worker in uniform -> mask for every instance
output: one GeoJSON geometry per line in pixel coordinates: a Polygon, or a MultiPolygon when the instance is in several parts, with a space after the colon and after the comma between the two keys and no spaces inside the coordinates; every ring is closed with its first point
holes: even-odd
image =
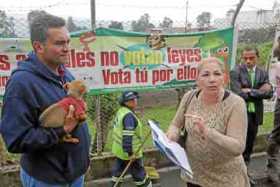
{"type": "Polygon", "coordinates": [[[115,183],[120,180],[117,187],[120,187],[123,180],[119,178],[127,165],[132,158],[133,161],[128,170],[128,171],[132,176],[135,183],[137,187],[152,187],[151,181],[147,175],[144,168],[143,161],[143,149],[141,145],[143,141],[143,135],[142,130],[143,126],[141,122],[135,113],[135,109],[137,105],[137,101],[139,97],[138,93],[134,91],[124,91],[119,98],[119,102],[121,106],[117,112],[113,122],[113,134],[112,153],[116,156],[116,160],[113,167],[112,174],[112,186],[115,186],[115,183]]]}

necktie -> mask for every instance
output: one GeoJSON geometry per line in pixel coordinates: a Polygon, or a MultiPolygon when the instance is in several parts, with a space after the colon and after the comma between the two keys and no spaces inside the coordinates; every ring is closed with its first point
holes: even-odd
{"type": "MultiPolygon", "coordinates": [[[[254,69],[249,69],[249,74],[252,87],[253,89],[255,78],[255,74],[253,70],[254,69]]],[[[248,105],[248,112],[250,112],[254,113],[255,111],[255,106],[253,102],[249,102],[248,105]]]]}
{"type": "Polygon", "coordinates": [[[249,69],[249,74],[252,87],[254,86],[255,77],[255,73],[254,73],[253,69],[249,69]]]}

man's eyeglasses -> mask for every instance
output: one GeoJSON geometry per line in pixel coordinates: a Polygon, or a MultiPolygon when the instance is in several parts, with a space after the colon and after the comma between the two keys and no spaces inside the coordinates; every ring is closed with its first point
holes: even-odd
{"type": "Polygon", "coordinates": [[[249,56],[251,57],[244,57],[242,58],[246,61],[247,60],[251,60],[251,61],[255,59],[257,57],[253,56],[249,56]]]}

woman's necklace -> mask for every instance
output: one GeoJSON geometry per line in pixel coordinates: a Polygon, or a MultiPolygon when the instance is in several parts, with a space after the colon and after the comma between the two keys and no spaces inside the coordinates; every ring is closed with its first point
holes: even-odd
{"type": "Polygon", "coordinates": [[[197,111],[199,115],[202,116],[205,121],[205,124],[210,128],[220,128],[217,126],[223,125],[224,107],[222,103],[222,99],[224,94],[224,91],[221,91],[217,97],[217,102],[213,104],[210,105],[205,103],[203,100],[203,93],[200,93],[198,97],[198,104],[194,107],[196,107],[196,113],[197,111]]]}

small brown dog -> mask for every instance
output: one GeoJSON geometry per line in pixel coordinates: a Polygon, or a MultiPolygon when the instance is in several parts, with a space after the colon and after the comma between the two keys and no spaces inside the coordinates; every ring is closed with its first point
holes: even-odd
{"type": "MultiPolygon", "coordinates": [[[[61,100],[56,103],[55,103],[50,106],[45,110],[43,112],[40,116],[39,119],[43,127],[50,128],[62,127],[64,124],[65,118],[69,111],[69,107],[74,107],[74,118],[78,120],[80,122],[78,123],[85,121],[86,119],[86,108],[87,110],[86,104],[82,98],[86,91],[87,90],[85,85],[83,81],[79,80],[73,80],[73,81],[65,84],[64,87],[67,91],[67,96],[61,100]]],[[[69,134],[68,134],[64,137],[63,137],[62,141],[67,142],[75,143],[79,143],[79,139],[78,138],[74,138],[69,134]]]]}

